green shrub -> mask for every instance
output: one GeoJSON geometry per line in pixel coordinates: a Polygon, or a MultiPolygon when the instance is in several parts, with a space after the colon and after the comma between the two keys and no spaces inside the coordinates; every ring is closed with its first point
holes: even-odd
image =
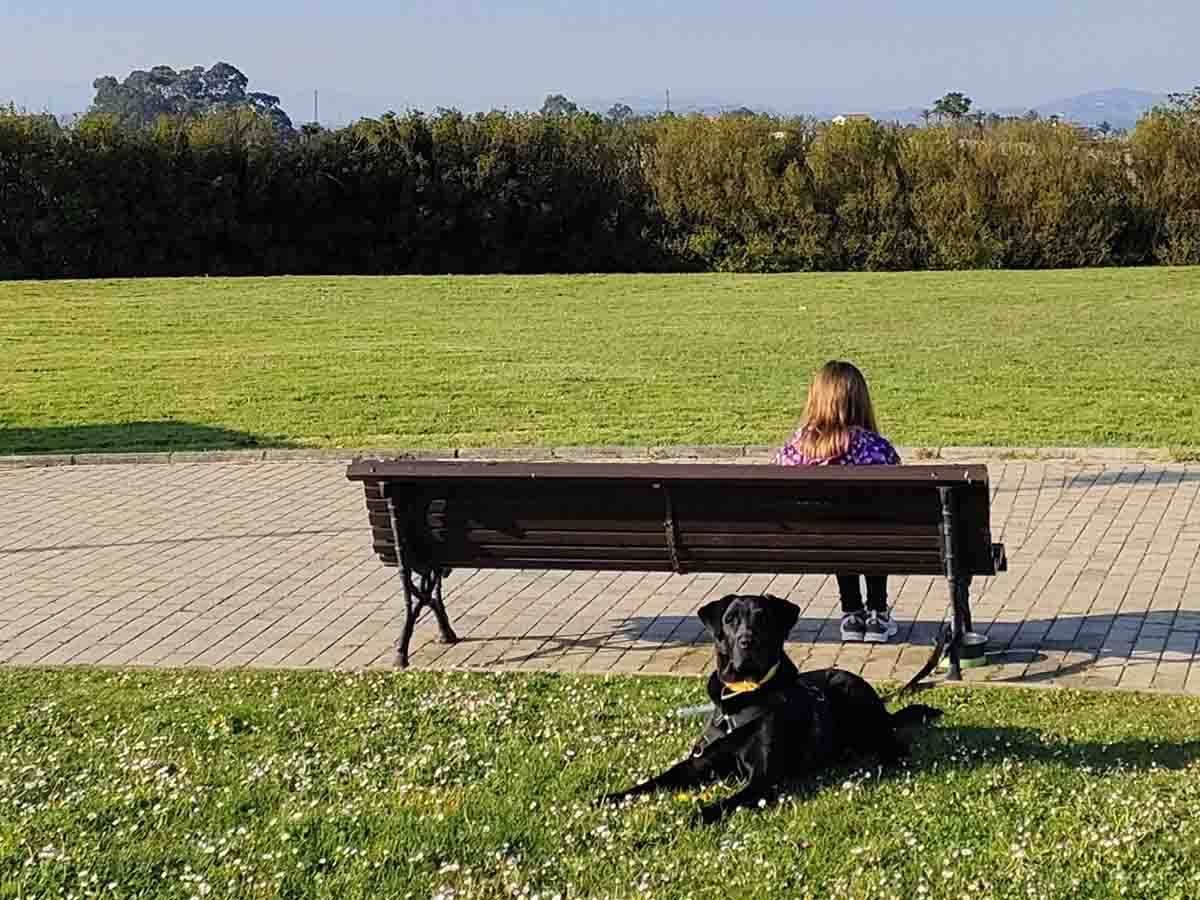
{"type": "Polygon", "coordinates": [[[912,130],[863,120],[832,125],[761,115],[663,117],[623,123],[584,113],[550,116],[517,113],[385,115],[330,132],[312,128],[286,141],[269,120],[245,109],[186,119],[161,118],[152,128],[129,129],[110,117],[91,115],[64,129],[51,118],[0,110],[0,278],[127,275],[341,273],[489,273],[698,270],[747,272],[1068,267],[1200,262],[1200,111],[1182,107],[1145,116],[1128,140],[1097,140],[1069,126],[1048,122],[1007,122],[985,128],[952,125],[912,130]]]}

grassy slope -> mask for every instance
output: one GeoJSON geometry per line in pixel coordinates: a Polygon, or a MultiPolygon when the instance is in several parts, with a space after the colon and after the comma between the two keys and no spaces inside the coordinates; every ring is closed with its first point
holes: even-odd
{"type": "Polygon", "coordinates": [[[419,446],[721,443],[773,443],[784,438],[797,417],[810,372],[830,356],[851,358],[869,375],[884,430],[900,444],[1191,446],[1200,442],[1200,269],[1125,270],[756,276],[205,279],[0,284],[0,452],[228,447],[246,444],[312,446],[419,446]]]}
{"type": "Polygon", "coordinates": [[[84,670],[0,671],[0,896],[213,897],[499,897],[503,896],[808,897],[1196,897],[1200,890],[1198,699],[1050,691],[940,688],[921,697],[948,711],[942,723],[918,736],[911,768],[888,775],[843,769],[829,774],[815,792],[707,829],[688,822],[696,797],[658,797],[626,809],[594,807],[592,798],[679,758],[699,725],[667,718],[671,709],[700,699],[699,681],[505,675],[123,672],[84,670]]]}

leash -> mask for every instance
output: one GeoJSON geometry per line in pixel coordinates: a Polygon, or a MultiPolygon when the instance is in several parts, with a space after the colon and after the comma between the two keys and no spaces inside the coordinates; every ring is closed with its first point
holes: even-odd
{"type": "Polygon", "coordinates": [[[914,690],[919,683],[932,673],[944,654],[949,643],[952,638],[952,629],[947,625],[940,633],[933,649],[925,664],[905,685],[894,692],[882,698],[886,702],[897,699],[914,690]]]}

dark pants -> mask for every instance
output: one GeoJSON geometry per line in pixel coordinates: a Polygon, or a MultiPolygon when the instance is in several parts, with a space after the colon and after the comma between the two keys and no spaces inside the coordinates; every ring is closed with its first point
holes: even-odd
{"type": "MultiPolygon", "coordinates": [[[[837,575],[837,580],[843,613],[862,611],[864,607],[860,585],[860,575],[837,575]]],[[[872,611],[883,612],[887,610],[887,576],[875,575],[862,576],[867,585],[867,608],[872,611]]]]}

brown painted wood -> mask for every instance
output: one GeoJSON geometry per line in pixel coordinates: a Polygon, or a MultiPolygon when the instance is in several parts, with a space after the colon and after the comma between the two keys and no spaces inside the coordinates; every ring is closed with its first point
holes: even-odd
{"type": "MultiPolygon", "coordinates": [[[[730,559],[693,559],[683,563],[683,571],[688,574],[707,573],[732,574],[867,574],[894,575],[896,571],[894,561],[844,563],[826,560],[801,560],[782,563],[776,560],[730,559]]],[[[633,561],[621,558],[581,557],[497,556],[489,557],[447,558],[442,565],[452,568],[517,569],[665,572],[674,572],[671,561],[665,558],[633,561]]],[[[939,561],[912,563],[906,574],[938,576],[944,573],[939,561]]]]}
{"type": "Polygon", "coordinates": [[[983,465],[918,465],[904,466],[824,467],[675,463],[519,463],[476,461],[409,461],[359,460],[349,466],[347,476],[350,480],[370,482],[411,480],[416,483],[438,480],[516,481],[559,480],[680,483],[694,481],[705,483],[798,481],[827,482],[911,482],[946,485],[987,483],[987,468],[983,465]]]}
{"type": "MultiPolygon", "coordinates": [[[[744,518],[740,520],[692,520],[680,522],[678,531],[690,534],[775,534],[812,535],[818,537],[843,534],[873,536],[917,537],[938,534],[932,525],[873,520],[851,522],[827,520],[806,521],[800,518],[790,521],[744,518]]],[[[428,514],[425,522],[430,529],[486,530],[493,529],[511,533],[520,533],[535,530],[561,531],[583,534],[594,532],[619,532],[629,534],[647,533],[662,535],[664,523],[661,516],[637,520],[584,517],[564,518],[545,518],[487,519],[481,516],[453,518],[443,514],[428,514]]],[[[376,521],[376,514],[370,515],[371,522],[376,521]]]]}
{"type": "MultiPolygon", "coordinates": [[[[593,559],[561,558],[550,560],[537,560],[517,558],[494,558],[486,560],[447,559],[443,564],[451,568],[526,569],[604,571],[674,572],[669,560],[645,560],[633,565],[626,559],[593,559]]],[[[697,560],[684,564],[684,571],[688,574],[714,573],[719,574],[805,574],[823,575],[844,574],[863,574],[896,575],[895,569],[886,564],[874,563],[835,568],[820,564],[794,564],[783,568],[775,562],[747,561],[719,561],[697,560]]],[[[940,563],[934,565],[915,567],[905,574],[938,576],[944,573],[940,563]]]]}
{"type": "MultiPolygon", "coordinates": [[[[936,555],[940,552],[940,543],[936,535],[928,534],[921,535],[846,533],[839,534],[752,532],[688,532],[680,529],[679,541],[682,548],[708,547],[715,548],[827,548],[860,551],[864,556],[874,549],[918,550],[936,555]]],[[[529,529],[514,532],[477,528],[461,529],[435,526],[428,531],[434,542],[462,541],[468,544],[489,545],[515,544],[520,545],[639,547],[666,547],[665,533],[661,526],[657,531],[529,529]]]]}
{"type": "Polygon", "coordinates": [[[713,464],[631,464],[509,463],[364,460],[351,465],[347,477],[362,481],[374,546],[386,563],[395,565],[398,554],[391,531],[390,497],[404,532],[427,561],[446,566],[671,570],[665,530],[666,494],[670,494],[678,554],[685,571],[867,572],[901,574],[943,573],[940,549],[941,510],[937,487],[958,488],[960,554],[969,574],[994,574],[995,566],[989,521],[990,497],[985,466],[780,467],[713,464]]]}
{"type": "MultiPolygon", "coordinates": [[[[808,564],[822,560],[828,560],[847,567],[882,560],[901,567],[909,563],[922,564],[941,561],[937,550],[875,549],[868,552],[859,549],[763,547],[735,547],[697,547],[679,548],[680,558],[685,561],[694,559],[775,561],[782,565],[792,562],[808,564]]],[[[504,543],[474,543],[459,539],[435,545],[440,555],[449,558],[470,558],[517,557],[551,560],[565,557],[627,559],[634,569],[639,560],[667,558],[667,547],[562,544],[504,543]]]]}
{"type": "Polygon", "coordinates": [[[664,521],[661,515],[638,519],[596,518],[592,515],[561,518],[524,516],[517,518],[498,516],[489,517],[473,514],[461,517],[432,513],[425,516],[428,527],[435,529],[453,528],[461,530],[496,529],[511,533],[519,533],[531,530],[557,530],[577,533],[600,532],[619,532],[628,534],[647,533],[659,535],[663,534],[664,521]]]}

